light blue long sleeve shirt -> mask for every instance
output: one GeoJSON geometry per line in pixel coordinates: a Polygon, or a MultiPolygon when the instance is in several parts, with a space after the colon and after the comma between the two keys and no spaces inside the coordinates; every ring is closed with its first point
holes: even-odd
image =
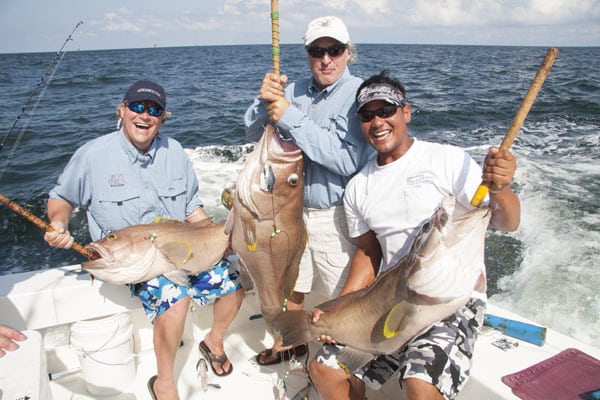
{"type": "Polygon", "coordinates": [[[82,206],[86,209],[89,231],[93,241],[98,240],[110,232],[132,225],[151,223],[157,217],[166,217],[182,220],[203,204],[198,195],[198,182],[191,161],[179,143],[172,138],[157,136],[146,153],[142,154],[133,145],[127,141],[122,131],[117,131],[93,140],[80,147],[74,154],[59,178],[58,185],[51,190],[49,196],[69,202],[72,207],[82,206]]]}
{"type": "MultiPolygon", "coordinates": [[[[341,78],[320,92],[316,87],[313,78],[301,79],[291,83],[285,88],[285,97],[291,104],[277,124],[281,136],[293,140],[305,155],[304,165],[305,179],[304,207],[323,209],[343,204],[343,193],[350,178],[365,165],[367,160],[376,152],[365,140],[356,113],[355,96],[362,79],[353,76],[347,68],[341,78]]],[[[270,123],[264,102],[257,97],[243,116],[248,139],[259,140],[266,125],[270,123]]]]}

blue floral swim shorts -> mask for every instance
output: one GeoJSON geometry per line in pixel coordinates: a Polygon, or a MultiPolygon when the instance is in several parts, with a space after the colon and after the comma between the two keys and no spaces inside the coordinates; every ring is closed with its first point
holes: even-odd
{"type": "Polygon", "coordinates": [[[190,297],[200,305],[205,305],[218,298],[234,292],[242,288],[239,271],[227,260],[223,259],[212,268],[197,275],[190,276],[190,283],[186,286],[179,285],[160,275],[146,282],[140,283],[133,286],[133,293],[139,297],[145,312],[151,322],[167,310],[170,306],[186,296],[190,297]]]}

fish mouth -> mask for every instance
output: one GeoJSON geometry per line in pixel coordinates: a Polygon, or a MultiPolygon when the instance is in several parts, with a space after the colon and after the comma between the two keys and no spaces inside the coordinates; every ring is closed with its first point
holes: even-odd
{"type": "Polygon", "coordinates": [[[293,141],[289,140],[282,140],[282,139],[276,129],[270,129],[268,132],[269,136],[268,145],[268,149],[271,156],[277,159],[284,160],[287,162],[291,162],[296,161],[302,158],[302,151],[293,141]]]}
{"type": "Polygon", "coordinates": [[[110,251],[103,246],[99,245],[96,243],[89,243],[85,248],[91,253],[90,262],[86,262],[86,267],[95,265],[94,261],[98,260],[102,260],[102,265],[113,263],[114,261],[114,257],[110,251]]]}

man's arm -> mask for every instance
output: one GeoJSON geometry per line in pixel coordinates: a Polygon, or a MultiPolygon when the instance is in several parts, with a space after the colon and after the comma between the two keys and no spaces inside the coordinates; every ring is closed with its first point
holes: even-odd
{"type": "Polygon", "coordinates": [[[381,248],[374,232],[370,230],[357,238],[356,241],[357,248],[351,262],[349,274],[345,284],[340,293],[340,296],[369,286],[373,283],[378,272],[382,256],[381,248]]]}
{"type": "Polygon", "coordinates": [[[209,218],[205,211],[203,207],[198,207],[198,208],[188,215],[186,216],[185,220],[190,223],[195,223],[209,218]]]}
{"type": "MultiPolygon", "coordinates": [[[[382,256],[381,248],[374,232],[370,230],[357,238],[356,241],[357,248],[351,262],[349,274],[339,296],[353,292],[367,287],[373,283],[378,272],[382,256]]],[[[313,323],[317,322],[320,316],[325,312],[317,308],[313,310],[312,317],[313,323]]],[[[320,335],[319,340],[325,343],[333,344],[337,343],[330,336],[324,335],[320,335]]]]}

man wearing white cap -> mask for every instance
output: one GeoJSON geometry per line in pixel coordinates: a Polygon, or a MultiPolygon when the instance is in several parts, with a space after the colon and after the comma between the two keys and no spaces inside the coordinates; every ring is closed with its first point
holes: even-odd
{"type": "MultiPolygon", "coordinates": [[[[287,85],[287,76],[270,73],[265,75],[257,98],[245,113],[244,120],[247,138],[258,140],[267,124],[274,122],[283,138],[293,142],[304,151],[305,178],[304,207],[308,233],[308,242],[300,267],[300,271],[295,290],[288,302],[288,309],[302,309],[304,301],[304,295],[314,290],[329,298],[337,295],[343,285],[347,275],[349,263],[355,248],[353,241],[349,236],[343,209],[343,193],[348,181],[366,162],[374,152],[363,137],[357,116],[354,96],[362,80],[349,74],[348,65],[355,57],[355,48],[350,39],[346,26],[338,17],[327,16],[314,19],[309,24],[303,40],[312,77],[300,79],[287,85]]],[[[260,353],[257,358],[258,364],[267,365],[289,359],[293,353],[301,355],[307,351],[304,345],[290,351],[279,352],[280,341],[276,341],[273,349],[268,349],[260,353]]]]}

